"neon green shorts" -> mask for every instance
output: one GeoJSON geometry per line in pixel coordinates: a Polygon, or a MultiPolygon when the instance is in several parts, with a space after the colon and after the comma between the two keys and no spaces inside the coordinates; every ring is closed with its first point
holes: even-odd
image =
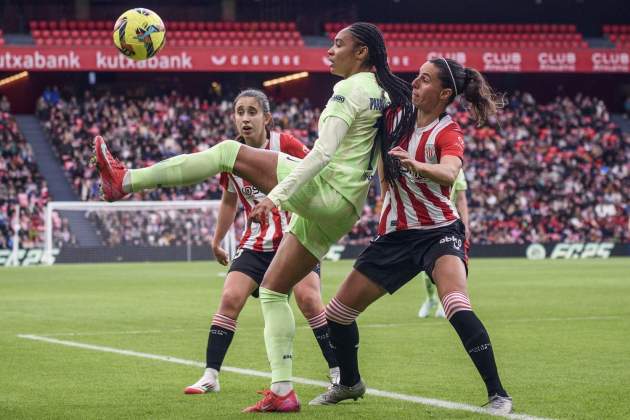
{"type": "MultiPolygon", "coordinates": [[[[282,209],[294,213],[289,224],[289,231],[294,234],[303,246],[317,258],[321,260],[328,251],[331,245],[335,244],[341,237],[350,231],[358,219],[353,205],[336,190],[320,177],[316,176],[293,194],[289,200],[282,205],[282,209]]],[[[277,177],[279,182],[283,180],[300,161],[283,153],[279,153],[277,169],[277,177]]]]}

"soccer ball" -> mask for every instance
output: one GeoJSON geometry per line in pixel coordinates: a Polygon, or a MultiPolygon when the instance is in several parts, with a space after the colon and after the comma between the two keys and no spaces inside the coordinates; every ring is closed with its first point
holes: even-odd
{"type": "Polygon", "coordinates": [[[113,37],[114,43],[120,52],[126,56],[134,60],[144,60],[155,56],[165,44],[165,28],[161,18],[154,12],[148,9],[142,8],[135,8],[127,11],[118,18],[114,26],[113,37]]]}

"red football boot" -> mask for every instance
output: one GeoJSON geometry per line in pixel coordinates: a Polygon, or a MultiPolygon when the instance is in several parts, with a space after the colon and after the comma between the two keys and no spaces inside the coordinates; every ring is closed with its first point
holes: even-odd
{"type": "Polygon", "coordinates": [[[257,393],[264,395],[263,399],[254,405],[243,410],[244,413],[261,412],[300,412],[300,403],[293,389],[286,395],[281,397],[275,394],[270,390],[264,390],[257,393]]]}
{"type": "Polygon", "coordinates": [[[106,146],[104,139],[100,136],[96,136],[94,140],[94,149],[96,164],[100,177],[101,187],[104,199],[109,202],[118,201],[129,194],[125,193],[122,186],[123,179],[128,170],[121,162],[113,157],[106,146]]]}

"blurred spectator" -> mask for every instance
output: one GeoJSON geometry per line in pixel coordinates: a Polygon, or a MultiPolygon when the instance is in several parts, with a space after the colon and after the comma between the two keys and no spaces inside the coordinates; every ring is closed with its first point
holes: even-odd
{"type": "MultiPolygon", "coordinates": [[[[516,92],[488,127],[475,128],[459,103],[455,103],[449,111],[465,130],[467,148],[465,169],[469,185],[469,198],[472,238],[474,243],[489,244],[564,241],[568,242],[629,241],[628,201],[630,186],[626,180],[630,174],[630,134],[621,132],[611,121],[605,104],[598,99],[580,95],[574,98],[560,97],[548,104],[538,104],[530,94],[516,92]]],[[[106,136],[114,153],[130,167],[143,167],[177,154],[204,150],[225,138],[234,138],[231,100],[205,100],[175,94],[137,100],[109,94],[97,98],[87,91],[83,98],[59,99],[56,106],[41,98],[37,108],[71,182],[83,200],[97,200],[99,195],[96,171],[88,165],[91,154],[92,139],[97,133],[106,136]]],[[[178,240],[185,233],[168,221],[176,216],[166,214],[144,220],[141,216],[119,215],[120,220],[101,220],[101,227],[110,244],[126,243],[163,245],[178,240]],[[116,225],[122,229],[117,233],[106,233],[116,225]]],[[[321,111],[306,100],[293,99],[272,106],[276,129],[290,131],[311,147],[317,136],[317,122],[321,111]]],[[[190,199],[220,199],[221,190],[215,178],[196,186],[177,189],[160,189],[135,195],[134,199],[155,200],[190,199]]],[[[375,235],[381,203],[375,190],[371,189],[362,216],[353,229],[342,241],[353,244],[365,244],[375,235]]],[[[200,230],[210,232],[212,226],[203,222],[198,225],[200,230]]]]}
{"type": "MultiPolygon", "coordinates": [[[[9,109],[7,99],[3,95],[0,99],[0,128],[0,249],[12,248],[14,237],[14,221],[16,204],[20,206],[19,219],[19,244],[20,248],[42,247],[44,242],[44,210],[49,198],[46,182],[40,174],[30,146],[18,130],[16,121],[5,109],[9,109]]],[[[67,227],[67,222],[65,227],[60,225],[55,231],[54,241],[57,246],[62,242],[72,244],[74,240],[67,227]]]]}

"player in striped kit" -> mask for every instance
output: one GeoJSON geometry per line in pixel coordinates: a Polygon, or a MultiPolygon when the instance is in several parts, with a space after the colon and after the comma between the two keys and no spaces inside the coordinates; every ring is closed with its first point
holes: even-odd
{"type": "Polygon", "coordinates": [[[451,189],[462,167],[464,148],[463,134],[459,126],[445,113],[446,107],[462,93],[479,125],[496,112],[497,102],[494,94],[481,74],[476,70],[464,67],[452,59],[438,58],[425,63],[413,83],[412,101],[416,109],[416,117],[409,120],[400,116],[393,110],[385,115],[390,150],[382,165],[386,191],[379,227],[379,234],[355,262],[354,268],[326,308],[332,342],[341,369],[340,382],[312,401],[311,405],[337,404],[341,400],[362,398],[366,388],[359,373],[357,356],[359,340],[356,318],[372,303],[387,293],[392,294],[422,271],[426,272],[436,285],[447,318],[453,326],[486,385],[491,413],[501,415],[512,411],[512,401],[500,381],[488,332],[472,310],[467,290],[467,258],[465,246],[465,228],[455,207],[450,199],[451,189]]]}
{"type": "MultiPolygon", "coordinates": [[[[290,212],[275,209],[267,214],[267,224],[249,224],[241,239],[236,255],[232,262],[225,282],[219,307],[211,323],[206,354],[206,370],[196,383],[184,389],[185,394],[201,394],[219,391],[220,387],[218,378],[220,369],[236,329],[237,319],[249,296],[258,297],[258,289],[263,277],[277,250],[290,218],[290,212]]],[[[272,122],[269,100],[263,92],[252,88],[239,93],[234,102],[234,118],[240,141],[252,147],[275,151],[302,158],[310,151],[297,139],[289,134],[272,132],[268,129],[272,122]]],[[[235,219],[238,202],[242,205],[248,218],[253,207],[266,196],[250,183],[233,174],[221,173],[221,184],[224,190],[212,247],[218,262],[224,265],[228,265],[228,255],[220,244],[235,219]]],[[[329,339],[327,324],[320,292],[320,274],[318,265],[293,288],[297,304],[311,327],[329,368],[331,381],[338,381],[338,367],[329,339]]]]}
{"type": "MultiPolygon", "coordinates": [[[[468,221],[468,208],[466,195],[467,183],[465,176],[464,171],[460,170],[456,180],[451,189],[450,200],[455,206],[466,229],[466,239],[465,246],[467,252],[469,245],[469,237],[470,233],[468,221]]],[[[435,311],[435,318],[445,318],[446,316],[443,307],[439,301],[437,294],[437,289],[427,274],[424,272],[419,275],[420,280],[424,282],[427,293],[427,298],[421,306],[418,313],[419,318],[426,318],[430,316],[431,312],[435,311]]]]}

